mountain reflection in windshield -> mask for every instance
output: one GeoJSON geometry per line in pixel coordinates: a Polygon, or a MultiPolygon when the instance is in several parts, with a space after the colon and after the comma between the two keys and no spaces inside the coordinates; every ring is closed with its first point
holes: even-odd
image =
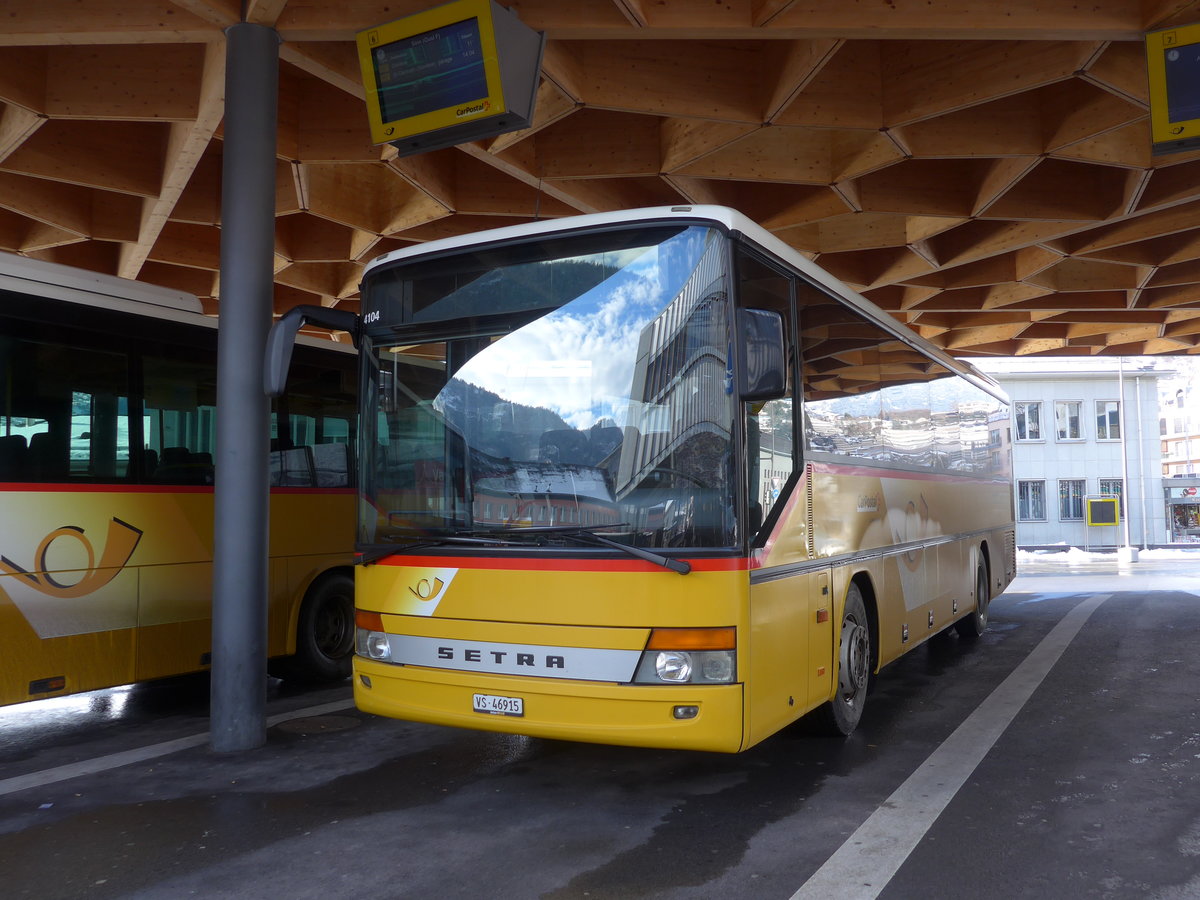
{"type": "MultiPolygon", "coordinates": [[[[447,324],[445,340],[374,349],[380,373],[380,417],[367,420],[380,430],[371,439],[375,453],[364,476],[364,533],[450,534],[481,526],[622,525],[608,534],[640,547],[725,547],[736,540],[730,446],[735,405],[730,378],[726,245],[722,236],[701,226],[657,234],[658,243],[568,256],[506,267],[502,249],[489,253],[487,279],[443,278],[459,309],[463,283],[478,295],[481,284],[502,285],[507,272],[522,283],[540,277],[549,284],[564,265],[583,292],[554,310],[523,310],[499,329],[480,320],[478,333],[464,333],[461,318],[447,324]],[[582,277],[579,270],[592,264],[605,278],[582,277]]],[[[411,287],[431,311],[445,302],[427,297],[444,282],[430,278],[411,287]]],[[[498,302],[506,309],[518,308],[505,287],[498,302]]],[[[390,339],[401,342],[402,328],[390,339]]]]}

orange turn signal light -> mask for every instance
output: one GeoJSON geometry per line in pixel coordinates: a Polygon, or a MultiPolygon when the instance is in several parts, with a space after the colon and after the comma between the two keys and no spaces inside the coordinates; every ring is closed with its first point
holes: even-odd
{"type": "Polygon", "coordinates": [[[734,626],[709,628],[653,628],[647,646],[647,650],[736,650],[736,630],[734,626]]]}
{"type": "Polygon", "coordinates": [[[369,631],[380,632],[384,631],[381,613],[359,610],[355,610],[355,623],[357,628],[369,631]]]}

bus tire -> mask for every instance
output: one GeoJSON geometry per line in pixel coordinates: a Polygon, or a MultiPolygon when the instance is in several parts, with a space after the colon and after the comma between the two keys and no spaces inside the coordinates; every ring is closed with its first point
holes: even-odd
{"type": "Polygon", "coordinates": [[[311,586],[303,602],[297,622],[296,653],[292,656],[274,661],[270,673],[289,681],[313,684],[340,680],[350,676],[354,642],[354,587],[352,575],[336,572],[320,579],[311,586]]]}
{"type": "Polygon", "coordinates": [[[985,564],[981,561],[977,567],[975,591],[976,595],[976,607],[970,614],[955,622],[954,626],[962,640],[976,641],[987,630],[990,605],[990,592],[987,572],[985,564]]]}
{"type": "Polygon", "coordinates": [[[816,720],[821,732],[835,736],[847,736],[854,731],[860,720],[869,689],[873,655],[871,630],[860,588],[852,582],[847,592],[839,635],[838,658],[838,682],[833,699],[817,710],[816,720]]]}

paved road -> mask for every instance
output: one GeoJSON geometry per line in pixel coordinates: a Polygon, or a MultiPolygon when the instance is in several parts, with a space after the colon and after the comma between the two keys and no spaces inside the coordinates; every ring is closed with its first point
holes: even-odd
{"type": "Polygon", "coordinates": [[[259,751],[216,756],[204,744],[206,686],[199,678],[0,710],[0,880],[5,898],[207,897],[778,898],[793,896],[911,898],[1200,898],[1200,653],[1200,563],[1151,559],[1123,570],[1111,561],[1072,564],[1059,560],[1027,560],[1011,590],[993,603],[992,629],[975,647],[953,640],[919,649],[881,674],[859,731],[846,741],[812,737],[794,728],[739,756],[625,749],[496,736],[376,719],[349,708],[347,689],[272,694],[270,742],[259,751]],[[127,765],[54,781],[116,752],[127,765]],[[169,740],[185,747],[164,755],[138,755],[169,740]]]}

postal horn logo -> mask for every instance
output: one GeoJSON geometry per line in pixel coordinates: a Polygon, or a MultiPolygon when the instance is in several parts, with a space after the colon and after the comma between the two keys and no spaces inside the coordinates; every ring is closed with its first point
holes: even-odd
{"type": "Polygon", "coordinates": [[[411,615],[432,616],[445,596],[458,570],[451,568],[429,568],[412,570],[409,574],[406,589],[397,595],[397,613],[411,615]]]}
{"type": "Polygon", "coordinates": [[[0,555],[0,572],[17,576],[34,589],[52,597],[64,599],[83,597],[110,583],[128,562],[143,534],[141,530],[115,517],[110,521],[104,547],[98,561],[96,551],[80,526],[63,526],[52,531],[43,539],[35,553],[33,566],[24,567],[0,555]],[[87,565],[82,577],[73,583],[63,583],[51,575],[48,557],[51,546],[59,540],[72,540],[81,545],[87,557],[87,565]]]}

